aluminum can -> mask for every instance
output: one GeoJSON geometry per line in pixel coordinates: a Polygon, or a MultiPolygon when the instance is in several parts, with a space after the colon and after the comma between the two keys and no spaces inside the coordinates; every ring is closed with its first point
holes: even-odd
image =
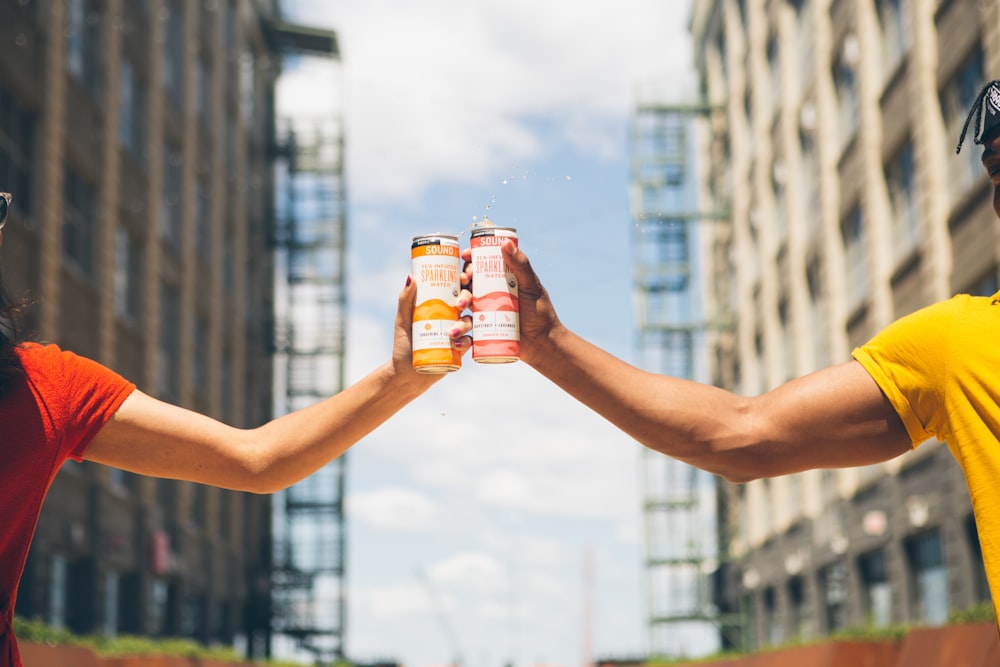
{"type": "Polygon", "coordinates": [[[412,362],[416,371],[423,373],[443,373],[458,370],[461,366],[461,351],[454,346],[449,334],[460,316],[456,304],[460,291],[460,278],[461,264],[458,237],[444,234],[429,234],[414,237],[411,246],[411,274],[416,283],[416,295],[412,331],[412,362]]]}
{"type": "Polygon", "coordinates": [[[519,317],[518,288],[516,279],[502,255],[500,245],[503,240],[508,238],[517,243],[517,230],[509,227],[483,226],[472,229],[470,241],[471,261],[473,266],[472,297],[473,345],[472,352],[474,361],[481,363],[509,363],[519,360],[519,317]]]}

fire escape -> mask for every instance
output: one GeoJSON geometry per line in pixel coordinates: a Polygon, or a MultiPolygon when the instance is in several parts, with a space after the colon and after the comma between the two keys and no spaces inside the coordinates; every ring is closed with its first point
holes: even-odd
{"type": "MultiPolygon", "coordinates": [[[[719,237],[714,231],[725,218],[715,205],[703,205],[694,163],[696,119],[713,111],[704,106],[642,104],[637,108],[633,122],[631,194],[638,360],[643,369],[676,377],[706,381],[709,339],[728,325],[709,312],[712,305],[727,304],[725,299],[704,299],[703,255],[719,237]]],[[[718,592],[712,584],[720,575],[725,548],[725,503],[713,476],[681,462],[644,448],[642,455],[642,484],[646,551],[645,558],[649,655],[680,659],[716,651],[726,643],[728,619],[718,603],[718,592]]]]}
{"type": "MultiPolygon", "coordinates": [[[[319,117],[297,113],[276,119],[275,164],[277,207],[275,238],[276,291],[275,338],[276,416],[305,408],[343,390],[344,383],[346,284],[345,276],[346,208],[343,123],[338,112],[319,117]]],[[[344,508],[345,456],[341,456],[309,477],[275,496],[273,514],[274,546],[274,571],[272,581],[272,646],[294,646],[296,652],[310,654],[318,666],[344,660],[346,538],[344,508]]],[[[287,24],[273,24],[267,32],[295,67],[307,59],[317,60],[332,73],[340,63],[337,41],[334,32],[287,24]]],[[[333,79],[317,82],[317,86],[337,86],[333,79]]]]}

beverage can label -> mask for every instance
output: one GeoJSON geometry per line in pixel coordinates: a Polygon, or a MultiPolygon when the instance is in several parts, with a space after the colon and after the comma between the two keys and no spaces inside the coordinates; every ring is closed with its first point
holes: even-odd
{"type": "Polygon", "coordinates": [[[412,331],[412,362],[415,369],[423,373],[443,373],[458,370],[461,366],[461,351],[455,348],[448,334],[460,316],[456,304],[460,291],[460,280],[461,262],[457,235],[430,234],[414,237],[411,247],[411,274],[416,283],[416,295],[412,331]]]}
{"type": "Polygon", "coordinates": [[[473,359],[480,363],[507,363],[519,360],[519,310],[517,281],[504,259],[500,247],[501,242],[508,238],[517,243],[517,229],[507,227],[483,226],[472,229],[470,242],[473,277],[472,283],[473,359]]]}

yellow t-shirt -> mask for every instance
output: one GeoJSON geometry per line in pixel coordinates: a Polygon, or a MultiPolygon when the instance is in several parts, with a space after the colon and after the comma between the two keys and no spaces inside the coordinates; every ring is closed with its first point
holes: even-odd
{"type": "Polygon", "coordinates": [[[925,308],[898,320],[853,353],[853,357],[866,369],[889,399],[905,425],[914,447],[933,436],[945,442],[963,470],[969,490],[983,554],[985,569],[994,600],[1000,599],[1000,296],[1000,291],[992,297],[976,297],[961,295],[925,308]]]}

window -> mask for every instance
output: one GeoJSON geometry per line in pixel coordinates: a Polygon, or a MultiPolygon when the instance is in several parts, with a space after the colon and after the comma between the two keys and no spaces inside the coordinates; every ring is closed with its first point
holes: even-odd
{"type": "Polygon", "coordinates": [[[944,624],[948,619],[949,602],[947,574],[944,562],[944,544],[940,531],[932,530],[907,540],[906,549],[915,588],[912,613],[916,620],[931,624],[944,624]]]}
{"type": "Polygon", "coordinates": [[[179,363],[180,349],[179,345],[180,323],[180,292],[177,286],[165,282],[161,284],[160,300],[160,331],[157,362],[157,376],[158,388],[162,398],[176,402],[179,398],[179,363]]]}
{"type": "Polygon", "coordinates": [[[819,163],[815,132],[816,124],[816,106],[810,102],[804,105],[800,114],[800,169],[799,208],[798,215],[803,216],[807,243],[819,237],[822,218],[819,163]]]}
{"type": "Polygon", "coordinates": [[[119,141],[121,145],[138,159],[142,159],[144,152],[144,128],[146,108],[146,93],[145,88],[140,79],[136,77],[135,71],[131,63],[127,60],[123,60],[120,66],[119,123],[119,141]]]}
{"type": "Polygon", "coordinates": [[[796,15],[796,22],[798,61],[797,63],[800,95],[814,78],[813,70],[815,61],[814,50],[815,32],[812,25],[813,19],[811,2],[807,0],[790,0],[796,15]]]}
{"type": "Polygon", "coordinates": [[[787,241],[788,227],[788,199],[786,195],[787,168],[783,159],[777,158],[774,162],[772,168],[772,185],[775,208],[775,230],[779,242],[787,241]]]}
{"type": "Polygon", "coordinates": [[[842,223],[841,230],[845,261],[845,274],[847,279],[848,305],[850,309],[856,308],[866,301],[869,281],[866,251],[866,235],[863,217],[860,206],[856,205],[842,223]]]}
{"type": "Polygon", "coordinates": [[[809,638],[811,634],[811,618],[809,602],[803,577],[797,576],[788,581],[789,604],[792,615],[794,638],[798,640],[804,640],[809,638]]]}
{"type": "Polygon", "coordinates": [[[847,615],[846,601],[847,597],[847,570],[845,565],[841,560],[821,570],[821,577],[827,628],[827,634],[846,627],[847,615]]]}
{"type": "Polygon", "coordinates": [[[15,209],[20,216],[30,216],[32,208],[31,185],[34,133],[34,118],[21,108],[12,94],[0,85],[0,182],[15,195],[15,209]]]}
{"type": "MultiPolygon", "coordinates": [[[[977,48],[962,64],[941,93],[942,112],[949,134],[957,140],[970,110],[987,78],[985,72],[982,48],[977,48]]],[[[958,202],[984,175],[980,159],[981,152],[973,149],[971,145],[974,137],[967,137],[967,144],[957,159],[952,162],[948,171],[952,202],[958,202]]]]}
{"type": "Polygon", "coordinates": [[[120,578],[118,573],[114,571],[107,571],[104,576],[104,589],[103,604],[104,610],[103,617],[103,635],[107,637],[116,637],[119,625],[118,618],[120,588],[120,578]]]}
{"type": "Polygon", "coordinates": [[[767,44],[767,52],[768,72],[770,80],[770,92],[771,114],[777,112],[780,104],[782,91],[781,80],[781,70],[780,55],[777,37],[772,35],[767,44]]]}
{"type": "Polygon", "coordinates": [[[240,95],[243,118],[246,122],[247,126],[252,126],[254,121],[256,87],[255,74],[255,60],[252,52],[246,51],[240,59],[240,95]]]}
{"type": "Polygon", "coordinates": [[[48,600],[48,613],[46,621],[50,626],[57,628],[65,628],[67,624],[67,610],[68,564],[66,558],[59,554],[53,554],[50,566],[50,582],[48,600]]]}
{"type": "Polygon", "coordinates": [[[67,66],[71,75],[79,81],[95,102],[99,102],[101,97],[101,65],[100,60],[102,47],[100,42],[101,14],[93,0],[69,0],[66,13],[66,50],[67,66]]]}
{"type": "Polygon", "coordinates": [[[198,312],[191,320],[193,348],[194,352],[191,356],[191,381],[196,391],[206,392],[208,383],[208,349],[209,329],[207,319],[198,312]]]}
{"type": "Polygon", "coordinates": [[[181,197],[182,171],[182,162],[181,149],[174,141],[167,139],[164,144],[163,161],[163,182],[161,202],[161,212],[160,229],[162,238],[175,246],[180,244],[180,231],[182,219],[181,197]]]}
{"type": "Polygon", "coordinates": [[[203,121],[209,122],[211,118],[211,75],[207,62],[202,58],[197,58],[194,72],[195,80],[194,90],[195,92],[195,111],[203,121]]]}
{"type": "Polygon", "coordinates": [[[157,579],[152,582],[150,593],[148,597],[148,610],[149,628],[154,636],[164,636],[167,632],[169,592],[168,584],[165,581],[157,579]]]}
{"type": "Polygon", "coordinates": [[[142,278],[141,245],[129,232],[126,227],[120,225],[116,231],[115,252],[115,273],[114,278],[116,315],[134,321],[138,321],[140,317],[141,293],[142,278]]]}
{"type": "Polygon", "coordinates": [[[208,194],[200,181],[196,179],[194,183],[194,195],[193,199],[195,226],[195,243],[198,254],[202,260],[208,262],[211,258],[211,204],[208,194]]]}
{"type": "Polygon", "coordinates": [[[879,18],[881,25],[883,74],[886,79],[892,76],[902,61],[905,54],[910,49],[911,32],[909,26],[909,19],[904,0],[877,0],[877,6],[879,18]]]}
{"type": "Polygon", "coordinates": [[[919,246],[919,221],[917,203],[913,145],[909,142],[899,151],[885,168],[885,175],[892,212],[892,234],[895,259],[897,264],[908,257],[919,246]]]}
{"type": "Polygon", "coordinates": [[[842,43],[839,57],[835,64],[833,76],[837,94],[840,132],[841,142],[846,145],[853,137],[858,128],[859,120],[859,106],[857,76],[856,70],[860,55],[860,45],[856,35],[848,34],[842,43]]]}
{"type": "Polygon", "coordinates": [[[886,563],[886,555],[884,550],[878,550],[864,555],[859,558],[859,567],[863,591],[863,603],[866,616],[866,622],[873,627],[885,627],[890,624],[892,616],[892,593],[886,563]]]}
{"type": "Polygon", "coordinates": [[[64,256],[87,277],[93,276],[94,262],[93,256],[97,230],[96,217],[96,195],[94,189],[81,178],[71,167],[66,166],[64,178],[64,197],[62,235],[64,256]]]}
{"type": "Polygon", "coordinates": [[[781,644],[785,639],[781,616],[778,605],[776,592],[773,587],[768,587],[764,592],[765,621],[767,628],[767,640],[770,645],[774,645],[781,644]]]}
{"type": "Polygon", "coordinates": [[[1000,288],[1000,283],[998,283],[997,268],[993,267],[985,276],[974,282],[968,290],[964,290],[969,294],[975,296],[993,296],[1000,288]]]}
{"type": "Polygon", "coordinates": [[[164,51],[161,72],[163,84],[168,93],[180,107],[182,101],[183,81],[183,19],[181,4],[178,0],[166,0],[163,10],[166,23],[166,33],[164,41],[164,51]]]}
{"type": "Polygon", "coordinates": [[[809,294],[810,304],[809,308],[812,331],[811,337],[814,344],[814,368],[822,368],[830,365],[830,358],[829,325],[822,283],[822,269],[821,260],[815,259],[806,267],[806,277],[809,294]]]}
{"type": "Polygon", "coordinates": [[[790,312],[790,304],[787,298],[782,298],[778,305],[778,315],[782,339],[781,343],[782,347],[782,376],[786,382],[793,378],[796,372],[795,345],[790,312]]]}

